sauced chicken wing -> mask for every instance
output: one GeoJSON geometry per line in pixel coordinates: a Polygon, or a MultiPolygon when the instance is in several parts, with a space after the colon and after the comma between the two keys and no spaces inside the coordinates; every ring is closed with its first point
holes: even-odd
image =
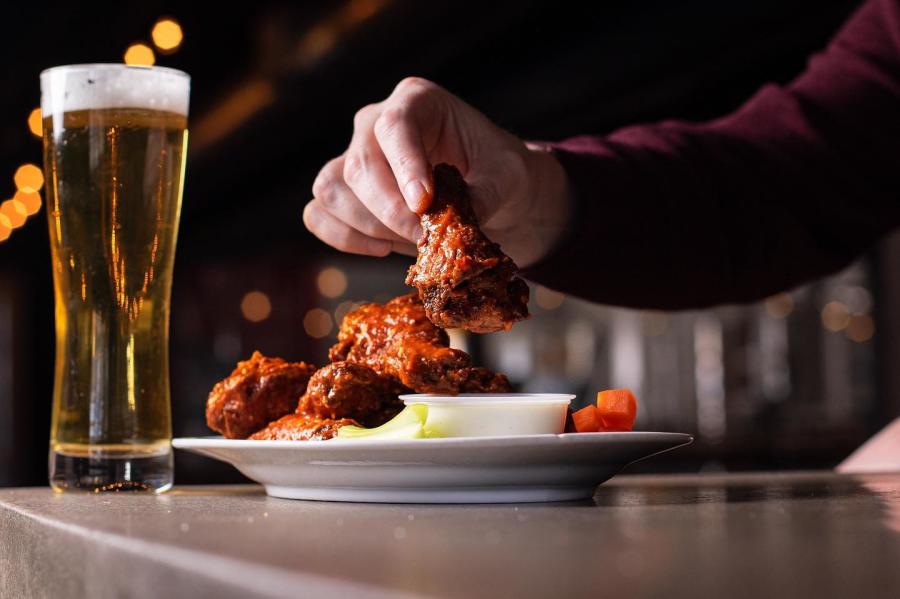
{"type": "Polygon", "coordinates": [[[340,427],[347,425],[356,425],[360,424],[351,419],[322,419],[306,414],[289,414],[277,420],[250,436],[249,438],[255,440],[289,440],[293,441],[316,440],[326,440],[335,436],[340,427]]]}
{"type": "Polygon", "coordinates": [[[434,196],[431,204],[421,218],[424,234],[418,245],[417,262],[410,268],[406,283],[416,287],[431,322],[442,328],[461,328],[478,333],[484,333],[507,330],[516,322],[529,317],[527,306],[529,291],[524,281],[516,276],[517,266],[496,244],[489,240],[479,228],[466,183],[456,168],[445,163],[434,167],[434,196]]]}
{"type": "Polygon", "coordinates": [[[393,378],[380,375],[367,366],[344,361],[340,361],[328,365],[317,371],[311,378],[305,395],[301,398],[296,413],[326,420],[352,419],[367,427],[374,427],[385,423],[402,409],[403,405],[397,395],[411,391],[393,378]]]}
{"type": "Polygon", "coordinates": [[[510,392],[512,389],[508,379],[504,374],[494,372],[488,369],[480,367],[464,368],[448,373],[448,378],[453,386],[461,393],[503,393],[510,392]]]}
{"type": "Polygon", "coordinates": [[[315,370],[315,366],[302,362],[290,363],[280,358],[269,358],[255,351],[250,359],[238,363],[236,368],[228,377],[216,384],[209,395],[206,406],[207,425],[227,438],[236,439],[244,438],[264,427],[270,422],[295,411],[299,398],[306,392],[307,384],[315,370]]]}
{"type": "Polygon", "coordinates": [[[416,294],[412,293],[395,298],[385,304],[366,304],[344,316],[338,335],[338,343],[331,348],[329,356],[332,361],[347,361],[364,365],[383,375],[393,378],[418,393],[499,392],[510,391],[510,385],[505,376],[482,369],[471,368],[471,358],[463,351],[450,348],[447,333],[432,323],[425,314],[425,309],[416,294]]]}
{"type": "Polygon", "coordinates": [[[252,435],[250,439],[294,440],[327,439],[335,436],[340,427],[350,424],[359,426],[376,427],[388,421],[403,408],[397,395],[410,391],[393,378],[380,375],[366,366],[347,362],[335,362],[316,371],[310,379],[306,392],[300,400],[295,414],[289,414],[271,423],[265,428],[252,435]]]}

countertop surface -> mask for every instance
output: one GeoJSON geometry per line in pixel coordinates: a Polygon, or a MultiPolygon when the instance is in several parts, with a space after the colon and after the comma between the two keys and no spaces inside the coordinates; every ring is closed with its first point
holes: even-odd
{"type": "Polygon", "coordinates": [[[258,486],[181,487],[160,496],[133,494],[56,494],[45,488],[0,489],[0,597],[298,597],[309,596],[568,597],[900,597],[900,474],[853,476],[814,472],[681,476],[619,476],[598,488],[592,500],[579,503],[496,505],[426,505],[323,503],[268,498],[258,486]]]}

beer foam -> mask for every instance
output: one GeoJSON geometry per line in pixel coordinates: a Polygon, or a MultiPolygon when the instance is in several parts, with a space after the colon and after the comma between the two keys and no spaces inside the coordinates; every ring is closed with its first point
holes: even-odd
{"type": "Polygon", "coordinates": [[[144,67],[119,64],[85,64],[50,68],[41,73],[41,108],[44,116],[79,110],[111,108],[135,108],[165,111],[188,116],[190,77],[184,72],[163,67],[144,67]]]}

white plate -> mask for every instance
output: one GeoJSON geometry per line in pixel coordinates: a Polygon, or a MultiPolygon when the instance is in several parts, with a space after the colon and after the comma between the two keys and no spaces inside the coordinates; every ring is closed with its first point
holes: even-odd
{"type": "Polygon", "coordinates": [[[690,443],[694,439],[688,434],[653,432],[606,432],[478,438],[456,438],[397,440],[358,440],[296,441],[231,440],[218,437],[173,439],[173,446],[230,463],[248,477],[264,485],[269,495],[282,498],[335,501],[402,503],[493,503],[562,501],[589,498],[597,485],[607,480],[632,462],[690,443]]]}

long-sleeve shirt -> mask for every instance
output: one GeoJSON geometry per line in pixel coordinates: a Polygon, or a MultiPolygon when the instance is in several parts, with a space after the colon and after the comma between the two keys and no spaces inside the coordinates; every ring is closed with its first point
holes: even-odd
{"type": "Polygon", "coordinates": [[[676,309],[755,300],[844,268],[900,222],[900,0],[869,0],[857,10],[821,54],[812,57],[806,70],[787,86],[766,85],[731,115],[706,123],[674,121],[625,128],[605,136],[582,136],[550,144],[566,172],[574,209],[570,227],[549,256],[523,273],[532,280],[592,301],[636,307],[676,309]]]}

